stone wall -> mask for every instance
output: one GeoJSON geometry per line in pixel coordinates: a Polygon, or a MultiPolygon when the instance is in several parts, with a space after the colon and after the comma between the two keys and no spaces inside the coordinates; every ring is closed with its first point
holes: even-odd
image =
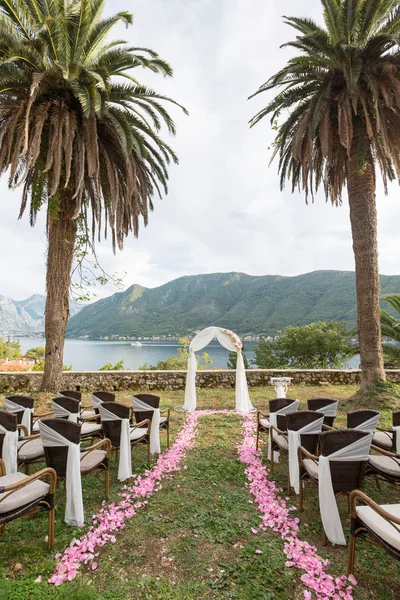
{"type": "MultiPolygon", "coordinates": [[[[186,371],[68,371],[63,373],[63,389],[79,389],[83,391],[106,390],[112,391],[129,390],[181,390],[185,388],[186,371]]],[[[258,387],[269,385],[271,377],[292,377],[295,384],[301,384],[316,385],[323,382],[336,385],[358,384],[360,380],[360,370],[246,370],[247,379],[249,387],[258,387]]],[[[7,393],[30,393],[39,391],[42,378],[42,372],[24,372],[0,373],[0,392],[7,393]]],[[[235,371],[229,370],[210,370],[197,372],[197,387],[202,388],[235,388],[235,371]]],[[[400,370],[388,370],[386,374],[389,381],[400,384],[400,370]]]]}

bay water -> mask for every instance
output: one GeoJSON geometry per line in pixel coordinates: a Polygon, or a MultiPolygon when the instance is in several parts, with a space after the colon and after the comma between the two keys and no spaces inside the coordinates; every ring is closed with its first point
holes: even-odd
{"type": "MultiPolygon", "coordinates": [[[[165,360],[169,357],[177,354],[177,350],[180,346],[178,341],[169,341],[147,340],[141,342],[142,346],[136,346],[134,342],[123,341],[88,340],[76,339],[66,339],[64,350],[64,363],[76,371],[86,371],[97,370],[107,363],[115,364],[123,359],[126,370],[135,370],[145,364],[155,365],[159,360],[165,360]]],[[[204,350],[213,362],[206,368],[227,368],[228,352],[216,341],[212,341],[204,350]]],[[[32,348],[45,345],[44,337],[20,337],[22,354],[32,348]]],[[[258,343],[254,341],[246,341],[245,344],[247,357],[251,368],[258,368],[250,363],[254,357],[254,346],[258,343]]],[[[358,368],[359,355],[349,361],[347,368],[358,368]]],[[[202,351],[196,354],[201,355],[202,351]]]]}

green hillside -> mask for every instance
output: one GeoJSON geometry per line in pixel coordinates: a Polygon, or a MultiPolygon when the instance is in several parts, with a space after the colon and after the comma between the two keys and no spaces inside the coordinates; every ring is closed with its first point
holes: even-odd
{"type": "MultiPolygon", "coordinates": [[[[229,328],[241,334],[270,334],[288,325],[298,326],[321,320],[346,321],[352,328],[356,323],[355,277],[353,272],[330,271],[317,271],[293,277],[269,276],[251,276],[241,273],[220,273],[183,277],[156,288],[148,289],[138,285],[133,285],[125,291],[87,306],[69,321],[67,331],[69,337],[87,335],[94,338],[109,335],[143,336],[148,335],[188,335],[205,327],[213,325],[229,328]]],[[[382,294],[400,291],[400,276],[381,276],[382,294]]]]}

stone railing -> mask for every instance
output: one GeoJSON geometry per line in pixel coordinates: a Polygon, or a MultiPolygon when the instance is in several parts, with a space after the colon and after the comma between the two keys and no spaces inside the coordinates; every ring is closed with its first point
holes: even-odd
{"type": "MultiPolygon", "coordinates": [[[[186,379],[186,371],[68,371],[63,373],[62,389],[79,389],[83,391],[106,390],[114,391],[127,390],[184,390],[186,379]]],[[[249,387],[260,387],[270,385],[270,377],[292,377],[292,384],[300,384],[317,385],[324,382],[335,385],[343,385],[358,384],[360,380],[360,371],[355,369],[347,370],[263,370],[246,370],[247,379],[249,387]]],[[[24,393],[40,391],[42,372],[0,372],[0,392],[9,393],[17,392],[24,393]]],[[[199,388],[234,388],[235,384],[236,372],[232,370],[206,370],[197,372],[196,383],[199,388]]],[[[390,370],[386,372],[388,381],[400,384],[400,370],[390,370]]]]}

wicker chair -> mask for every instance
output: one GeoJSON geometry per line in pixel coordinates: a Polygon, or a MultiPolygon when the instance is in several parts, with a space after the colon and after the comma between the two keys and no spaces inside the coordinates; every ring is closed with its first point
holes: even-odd
{"type": "MultiPolygon", "coordinates": [[[[23,413],[23,409],[27,408],[34,409],[34,404],[35,400],[31,397],[22,395],[15,395],[11,396],[6,396],[5,398],[17,404],[21,407],[21,411],[14,413],[17,415],[18,425],[21,425],[23,413]]],[[[31,422],[30,433],[34,434],[39,432],[38,421],[42,418],[46,418],[53,415],[52,411],[44,413],[36,414],[32,411],[31,422]]]]}
{"type": "Polygon", "coordinates": [[[269,401],[269,413],[264,413],[258,409],[257,414],[257,428],[256,447],[257,451],[259,447],[259,439],[260,433],[266,432],[269,433],[270,426],[269,415],[270,414],[278,411],[293,403],[296,400],[288,398],[277,398],[269,401]]]}
{"type": "Polygon", "coordinates": [[[375,453],[370,455],[366,471],[366,475],[370,475],[374,476],[378,489],[381,489],[380,482],[381,479],[396,485],[400,485],[400,455],[393,452],[389,452],[372,444],[371,448],[375,453]]]}
{"type": "MultiPolygon", "coordinates": [[[[314,411],[296,411],[287,415],[278,415],[277,420],[278,427],[276,429],[272,424],[270,428],[271,444],[271,454],[275,451],[288,455],[289,449],[287,430],[297,431],[307,425],[319,420],[323,417],[314,411]]],[[[315,453],[318,445],[318,434],[301,434],[301,440],[302,446],[306,448],[310,452],[315,453]]],[[[270,471],[272,476],[274,469],[274,460],[270,461],[270,471]]],[[[288,490],[290,494],[290,481],[288,481],[288,490]]]]}
{"type": "Polygon", "coordinates": [[[74,399],[80,401],[80,417],[91,417],[95,414],[92,409],[91,405],[82,405],[82,392],[77,390],[64,390],[57,393],[57,397],[65,397],[74,399]]]}
{"type": "Polygon", "coordinates": [[[391,556],[399,561],[400,559],[400,504],[388,505],[379,505],[361,491],[355,489],[350,496],[350,515],[351,519],[349,548],[348,553],[348,574],[353,574],[354,570],[356,541],[358,537],[367,537],[374,543],[382,547],[391,556]],[[362,506],[357,506],[358,502],[362,503],[362,506]]]}
{"type": "MultiPolygon", "coordinates": [[[[116,398],[115,394],[111,392],[105,391],[97,391],[91,394],[93,403],[96,401],[101,403],[108,402],[115,402],[116,398]]],[[[99,413],[98,407],[97,409],[95,405],[93,405],[94,411],[94,412],[97,416],[99,413]]]]}
{"type": "MultiPolygon", "coordinates": [[[[333,490],[336,497],[344,494],[349,495],[354,489],[363,489],[367,461],[336,461],[330,463],[330,467],[333,490]]],[[[319,449],[321,455],[328,456],[366,436],[371,435],[367,432],[353,429],[327,431],[319,434],[319,449]]],[[[318,456],[309,452],[303,445],[299,449],[299,464],[301,481],[309,480],[313,483],[318,486],[318,456]]],[[[304,494],[303,485],[300,485],[299,504],[299,510],[303,512],[304,506],[304,494]]],[[[326,537],[324,531],[324,543],[326,543],[326,537]]]]}
{"type": "MultiPolygon", "coordinates": [[[[151,465],[150,446],[150,442],[151,420],[143,420],[130,428],[130,441],[132,447],[141,444],[146,444],[148,448],[148,464],[151,465]]],[[[121,434],[121,420],[111,421],[104,421],[103,419],[102,424],[104,434],[111,442],[111,449],[116,452],[118,458],[121,434]]],[[[131,408],[116,402],[104,402],[103,405],[105,409],[114,414],[121,419],[131,419],[131,408]]]]}
{"type": "MultiPolygon", "coordinates": [[[[4,410],[0,410],[0,424],[9,431],[23,431],[26,436],[18,441],[17,462],[18,468],[24,465],[25,474],[29,474],[30,465],[37,462],[41,462],[44,458],[44,450],[40,438],[40,434],[28,436],[28,432],[24,426],[17,423],[17,414],[8,412],[4,410]]],[[[0,459],[3,455],[3,448],[4,434],[0,434],[0,459]]]]}
{"type": "MultiPolygon", "coordinates": [[[[56,404],[69,413],[77,415],[77,422],[82,423],[81,432],[81,441],[97,438],[103,438],[103,431],[101,425],[98,421],[99,417],[95,415],[87,417],[81,417],[80,401],[69,397],[59,396],[52,399],[52,403],[55,414],[57,410],[56,404]]],[[[68,419],[67,415],[64,417],[59,416],[58,418],[68,419]]]]}
{"type": "MultiPolygon", "coordinates": [[[[313,411],[318,411],[323,408],[331,405],[336,404],[337,400],[330,399],[326,398],[312,398],[307,401],[308,410],[313,411]]],[[[333,427],[334,422],[336,417],[332,416],[324,416],[324,422],[323,424],[329,427],[333,427]]]]}
{"type": "Polygon", "coordinates": [[[45,468],[30,476],[17,472],[6,476],[4,463],[0,459],[0,534],[4,533],[6,523],[14,520],[20,517],[32,515],[44,511],[48,511],[48,547],[51,548],[54,544],[54,512],[55,508],[54,497],[56,486],[56,472],[51,468],[45,468]]]}
{"type": "MultiPolygon", "coordinates": [[[[85,476],[93,473],[104,473],[105,477],[105,494],[108,495],[109,491],[109,467],[111,448],[111,443],[109,439],[103,439],[88,447],[81,448],[81,455],[80,468],[81,476],[85,476]]],[[[66,478],[66,474],[68,453],[68,446],[57,446],[51,447],[45,446],[44,450],[47,466],[52,468],[56,473],[58,481],[66,478]]],[[[81,425],[70,421],[66,419],[47,419],[42,422],[67,439],[67,440],[76,444],[80,444],[81,438],[81,425]]]]}
{"type": "Polygon", "coordinates": [[[380,412],[373,410],[358,410],[347,413],[347,428],[350,429],[357,428],[361,429],[362,424],[375,416],[379,416],[380,412]]]}
{"type": "MultiPolygon", "coordinates": [[[[376,432],[373,437],[373,445],[387,451],[396,452],[396,432],[392,429],[387,429],[378,427],[376,432]]],[[[400,410],[392,413],[392,422],[393,428],[400,426],[400,410]]]]}
{"type": "MultiPolygon", "coordinates": [[[[167,448],[171,447],[170,446],[170,409],[160,410],[160,430],[165,430],[167,433],[167,448]],[[162,416],[164,412],[167,416],[162,416]]],[[[159,408],[160,401],[160,397],[152,394],[142,393],[144,394],[135,394],[134,396],[140,400],[151,406],[155,408],[159,408]]],[[[133,413],[135,418],[136,424],[144,420],[152,420],[153,412],[151,411],[140,411],[134,410],[133,413]]]]}

